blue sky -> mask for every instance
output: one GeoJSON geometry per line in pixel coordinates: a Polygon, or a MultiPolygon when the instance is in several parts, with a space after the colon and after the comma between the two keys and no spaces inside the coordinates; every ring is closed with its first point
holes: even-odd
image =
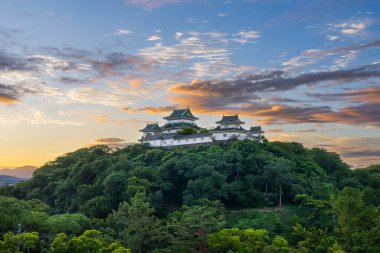
{"type": "Polygon", "coordinates": [[[163,122],[162,117],[170,112],[171,108],[189,106],[200,119],[199,125],[212,128],[221,115],[239,113],[247,126],[261,124],[270,140],[299,141],[310,147],[320,146],[339,153],[350,164],[356,167],[380,162],[380,49],[380,1],[321,1],[251,0],[211,1],[193,0],[47,1],[5,0],[0,2],[0,123],[0,167],[13,167],[28,164],[39,166],[61,154],[93,144],[112,143],[116,145],[138,141],[140,128],[149,122],[163,122]]]}

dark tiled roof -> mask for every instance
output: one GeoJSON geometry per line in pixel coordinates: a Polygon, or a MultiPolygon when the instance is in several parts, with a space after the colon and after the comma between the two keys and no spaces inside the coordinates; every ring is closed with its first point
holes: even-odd
{"type": "Polygon", "coordinates": [[[219,126],[210,131],[218,132],[221,131],[221,132],[226,131],[234,131],[247,132],[247,130],[240,126],[238,127],[240,128],[222,128],[219,126]]]}
{"type": "Polygon", "coordinates": [[[196,125],[189,123],[170,123],[165,125],[161,128],[164,130],[169,129],[179,129],[189,127],[197,129],[202,129],[196,125]]]}
{"type": "Polygon", "coordinates": [[[239,118],[237,114],[235,115],[227,116],[223,116],[223,118],[219,121],[215,122],[218,124],[223,124],[234,123],[238,123],[242,124],[245,122],[242,122],[239,118]]]}
{"type": "Polygon", "coordinates": [[[212,135],[213,134],[209,132],[207,133],[201,133],[186,135],[181,135],[177,134],[174,138],[175,139],[191,139],[195,138],[208,137],[212,135]]]}
{"type": "Polygon", "coordinates": [[[180,119],[188,119],[197,120],[198,118],[194,116],[193,115],[190,110],[191,109],[188,108],[184,109],[174,109],[170,116],[165,117],[163,118],[169,120],[180,119]]]}
{"type": "Polygon", "coordinates": [[[155,123],[151,124],[147,124],[145,128],[140,130],[142,132],[160,131],[161,131],[161,129],[158,124],[159,123],[155,123]]]}
{"type": "Polygon", "coordinates": [[[162,139],[163,140],[173,139],[177,134],[178,133],[172,133],[170,134],[165,134],[162,139]]]}
{"type": "Polygon", "coordinates": [[[150,141],[159,140],[163,138],[166,134],[159,134],[155,135],[151,135],[141,140],[146,141],[150,141]]]}
{"type": "Polygon", "coordinates": [[[253,133],[262,132],[261,126],[254,126],[256,127],[251,127],[249,131],[250,132],[255,132],[253,133]]]}

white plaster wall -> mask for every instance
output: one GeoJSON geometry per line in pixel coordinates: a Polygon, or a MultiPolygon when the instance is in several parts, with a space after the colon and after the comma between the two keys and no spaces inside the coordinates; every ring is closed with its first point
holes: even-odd
{"type": "Polygon", "coordinates": [[[236,138],[240,140],[243,140],[247,138],[247,134],[238,132],[216,132],[218,133],[213,133],[214,139],[217,140],[229,140],[233,138],[236,138]]]}
{"type": "Polygon", "coordinates": [[[144,143],[147,143],[151,145],[149,146],[157,147],[161,146],[161,140],[155,140],[153,141],[144,141],[144,143]]]}
{"type": "Polygon", "coordinates": [[[172,129],[170,130],[166,130],[162,132],[168,134],[172,133],[176,133],[181,129],[172,129]]]}
{"type": "Polygon", "coordinates": [[[221,130],[222,129],[229,128],[240,128],[239,124],[222,124],[224,125],[220,125],[221,130]]]}
{"type": "Polygon", "coordinates": [[[200,138],[182,139],[170,139],[162,141],[162,146],[170,146],[187,145],[203,143],[207,143],[212,142],[212,139],[209,137],[198,137],[200,138]]]}
{"type": "Polygon", "coordinates": [[[197,144],[206,143],[210,143],[213,141],[211,137],[209,136],[205,137],[201,137],[188,139],[173,139],[159,140],[149,141],[145,141],[145,143],[149,143],[151,146],[156,147],[162,146],[163,147],[173,146],[186,145],[197,144]]]}

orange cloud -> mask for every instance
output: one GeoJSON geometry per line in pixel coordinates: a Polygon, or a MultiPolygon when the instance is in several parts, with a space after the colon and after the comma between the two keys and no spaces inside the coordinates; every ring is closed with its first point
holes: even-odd
{"type": "Polygon", "coordinates": [[[128,80],[129,84],[130,84],[131,88],[137,88],[141,86],[142,82],[142,80],[137,78],[132,78],[128,80]]]}
{"type": "Polygon", "coordinates": [[[14,98],[10,96],[7,96],[0,94],[0,103],[2,103],[8,105],[13,104],[18,102],[18,99],[14,98]]]}
{"type": "Polygon", "coordinates": [[[101,138],[103,139],[98,139],[94,142],[105,143],[120,143],[125,141],[124,139],[116,138],[101,138]]]}
{"type": "Polygon", "coordinates": [[[107,122],[108,118],[108,116],[103,114],[98,114],[100,115],[88,115],[88,119],[89,118],[99,123],[103,123],[107,122]]]}
{"type": "Polygon", "coordinates": [[[144,112],[150,114],[162,114],[167,113],[172,111],[176,106],[164,106],[160,107],[152,107],[134,108],[126,107],[122,109],[122,110],[132,114],[139,112],[144,112]]]}

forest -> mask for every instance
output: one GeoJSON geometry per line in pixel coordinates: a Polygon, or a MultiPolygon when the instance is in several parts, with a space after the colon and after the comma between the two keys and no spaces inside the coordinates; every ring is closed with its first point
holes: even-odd
{"type": "Polygon", "coordinates": [[[195,147],[153,148],[140,144],[130,145],[120,150],[103,145],[84,148],[57,158],[35,171],[33,177],[14,186],[0,189],[0,252],[105,253],[174,252],[178,253],[207,252],[215,253],[292,252],[308,253],[379,252],[380,246],[380,165],[373,165],[366,168],[353,169],[341,160],[338,154],[319,148],[306,148],[302,144],[293,142],[260,142],[246,140],[227,144],[213,145],[200,145],[195,147]]]}

